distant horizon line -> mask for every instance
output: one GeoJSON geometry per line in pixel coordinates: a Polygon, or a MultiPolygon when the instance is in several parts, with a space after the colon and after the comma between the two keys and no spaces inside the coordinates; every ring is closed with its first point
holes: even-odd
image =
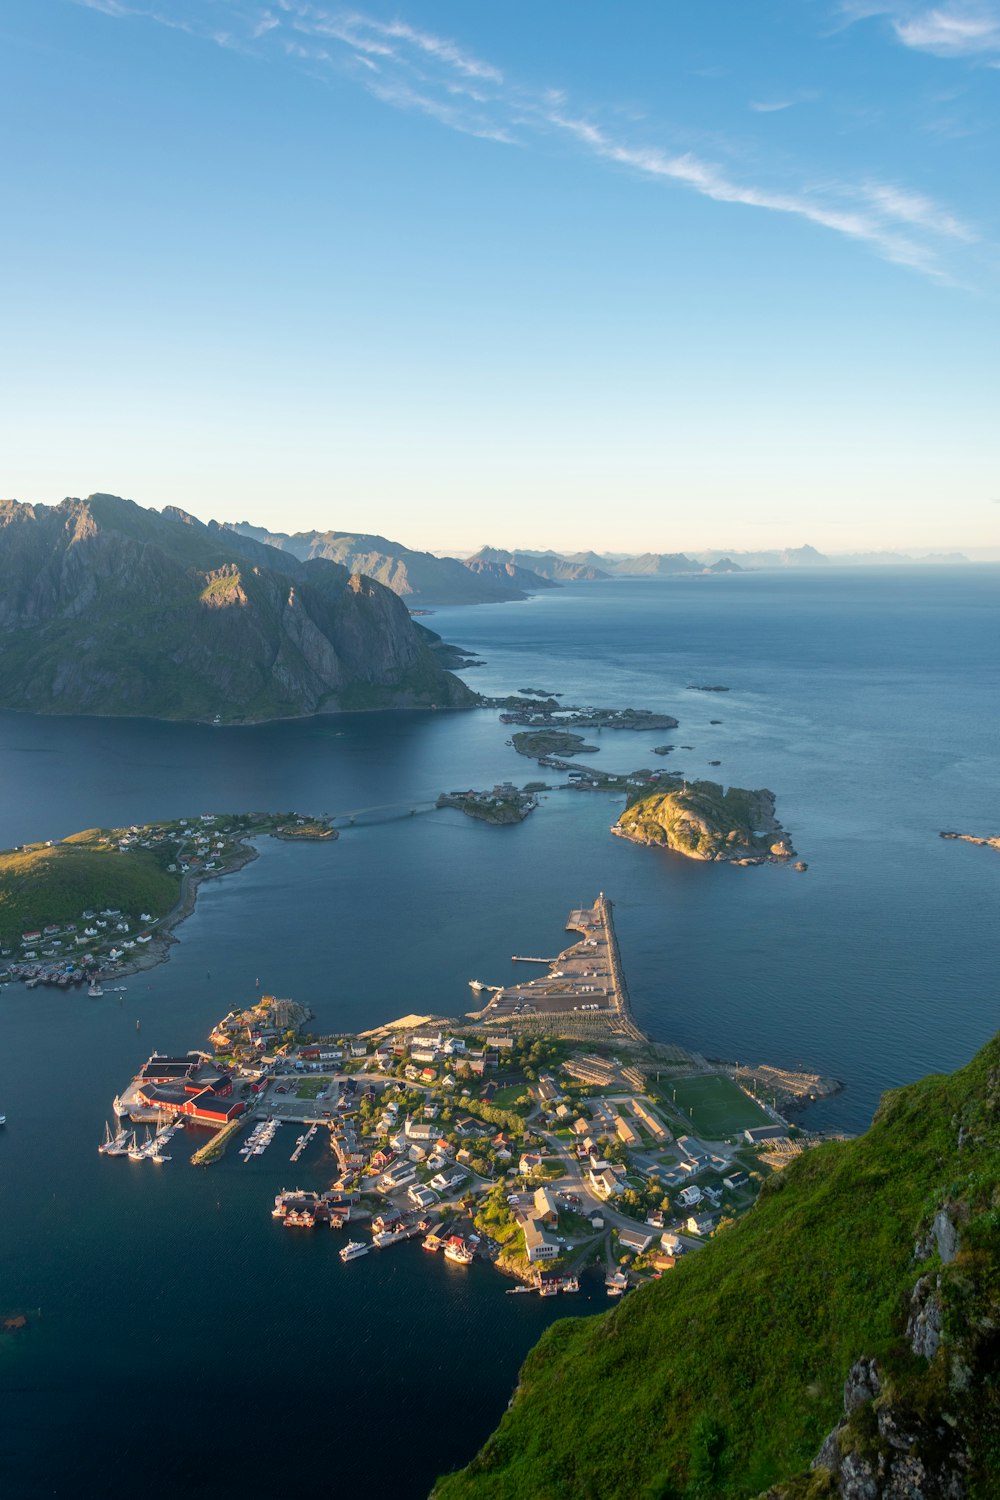
{"type": "Polygon", "coordinates": [[[711,554],[718,560],[792,553],[810,550],[831,561],[859,558],[909,560],[929,567],[1000,561],[1000,542],[992,545],[951,543],[840,546],[835,551],[806,541],[753,546],[725,546],[707,543],[668,546],[642,545],[631,548],[611,548],[585,544],[565,547],[487,542],[454,546],[407,542],[384,531],[351,527],[315,525],[288,529],[287,523],[269,526],[245,519],[238,521],[217,520],[215,516],[201,517],[196,511],[174,501],[148,505],[109,490],[94,490],[83,496],[66,495],[55,501],[20,500],[13,496],[0,496],[0,503],[56,506],[68,499],[88,500],[100,496],[126,500],[142,509],[161,513],[168,509],[182,510],[207,524],[213,519],[220,526],[249,526],[272,535],[334,534],[338,536],[379,537],[409,551],[423,552],[435,557],[463,560],[486,548],[525,555],[554,556],[565,560],[588,553],[612,563],[643,556],[688,556],[693,561],[702,561],[700,554],[711,554]]]}

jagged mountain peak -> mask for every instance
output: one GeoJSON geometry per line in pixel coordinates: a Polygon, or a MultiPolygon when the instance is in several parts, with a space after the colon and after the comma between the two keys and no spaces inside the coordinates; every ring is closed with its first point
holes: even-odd
{"type": "Polygon", "coordinates": [[[264,544],[200,521],[173,506],[160,513],[116,496],[68,498],[55,506],[0,506],[0,705],[35,712],[134,714],[159,717],[240,720],[286,716],[337,708],[467,703],[475,697],[442,667],[395,594],[331,561],[317,559],[304,564],[264,544]]]}

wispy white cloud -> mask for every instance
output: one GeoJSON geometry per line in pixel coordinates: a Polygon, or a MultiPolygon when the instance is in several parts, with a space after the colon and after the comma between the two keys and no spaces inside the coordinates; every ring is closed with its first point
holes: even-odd
{"type": "Polygon", "coordinates": [[[846,24],[882,17],[889,22],[890,34],[905,47],[944,58],[991,62],[992,58],[1000,56],[1000,7],[995,0],[962,0],[930,7],[918,0],[840,0],[837,13],[846,24]]]}
{"type": "Polygon", "coordinates": [[[282,22],[268,10],[260,18],[251,29],[251,37],[256,40],[264,36],[269,32],[279,27],[282,22]]]}
{"type": "MultiPolygon", "coordinates": [[[[336,10],[305,0],[158,0],[156,12],[117,0],[75,0],[79,4],[115,16],[147,19],[188,29],[222,47],[241,47],[324,72],[349,76],[386,106],[424,115],[450,130],[504,145],[525,145],[558,135],[595,158],[653,181],[675,184],[710,200],[798,219],[867,246],[884,259],[944,280],[951,279],[942,248],[975,240],[975,232],[947,208],[914,189],[867,178],[855,184],[789,184],[787,166],[759,172],[753,181],[697,154],[631,138],[641,128],[636,121],[621,122],[621,111],[610,111],[610,126],[573,108],[564,89],[528,88],[453,40],[417,28],[400,19],[384,21],[355,10],[336,10]]],[[[750,103],[757,114],[787,109],[802,96],[750,103]]],[[[860,5],[870,14],[888,14],[891,0],[851,0],[857,18],[860,5]]],[[[900,14],[893,19],[903,26],[920,18],[900,14]]],[[[655,134],[669,136],[663,126],[655,134]]]]}
{"type": "Polygon", "coordinates": [[[85,8],[94,10],[110,16],[121,17],[142,14],[132,6],[122,3],[122,0],[74,0],[85,8]]]}
{"type": "Polygon", "coordinates": [[[977,239],[976,233],[954,215],[923,195],[888,184],[867,181],[862,188],[862,195],[888,219],[929,230],[936,234],[969,243],[977,239]]]}
{"type": "Polygon", "coordinates": [[[909,18],[894,20],[894,29],[900,41],[906,46],[945,57],[967,57],[1000,52],[1000,13],[986,7],[967,8],[944,7],[925,11],[909,18]]]}
{"type": "Polygon", "coordinates": [[[678,181],[711,200],[767,210],[796,217],[872,246],[887,260],[933,275],[944,276],[932,248],[896,232],[890,220],[897,216],[883,212],[876,214],[822,200],[805,193],[772,190],[736,181],[718,167],[689,153],[670,155],[656,148],[627,146],[615,141],[588,121],[551,114],[550,123],[570,133],[601,156],[651,177],[678,181]]]}
{"type": "Polygon", "coordinates": [[[796,101],[792,99],[782,99],[773,101],[750,101],[749,107],[753,112],[766,114],[780,112],[792,107],[796,101]]]}

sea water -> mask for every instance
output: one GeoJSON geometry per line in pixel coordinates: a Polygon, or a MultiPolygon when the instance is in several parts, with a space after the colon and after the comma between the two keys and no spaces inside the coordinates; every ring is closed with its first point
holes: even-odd
{"type": "Polygon", "coordinates": [[[998,1028],[1000,854],[938,839],[940,829],[996,834],[1000,667],[1000,568],[762,574],[574,584],[514,605],[439,610],[429,623],[485,660],[466,680],[491,695],[530,686],[563,693],[566,704],[652,707],[681,720],[672,732],[586,731],[594,764],[617,772],[652,765],[748,787],[769,786],[808,870],[702,864],[612,838],[620,798],[554,790],[522,825],[494,828],[432,805],[439,791],[546,775],[514,752],[495,712],[362,714],[233,729],[134,721],[0,715],[0,845],[208,811],[264,808],[336,814],[343,833],[334,844],[259,843],[260,857],[238,874],[203,886],[167,962],[101,999],[9,985],[0,1003],[0,1310],[34,1314],[25,1333],[0,1337],[0,1488],[6,1496],[89,1493],[108,1482],[182,1483],[192,1495],[287,1484],[289,1474],[319,1463],[346,1487],[391,1469],[396,1493],[424,1495],[436,1473],[468,1460],[503,1412],[524,1355],[552,1317],[604,1309],[601,1286],[562,1300],[504,1296],[505,1282],[485,1266],[455,1267],[409,1243],[343,1266],[336,1234],[287,1232],[268,1212],[278,1188],[327,1182],[330,1156],[317,1140],[296,1168],[287,1163],[297,1131],[285,1126],[266,1155],[245,1166],[235,1152],[203,1172],[188,1168],[183,1136],[164,1167],[97,1156],[110,1101],[146,1055],[202,1045],[213,1020],[264,989],[311,1005],[321,1030],[365,1027],[408,1012],[461,1013],[475,1003],[467,980],[502,983],[514,975],[511,953],[557,953],[568,909],[610,895],[637,1021],[653,1036],[713,1056],[807,1067],[843,1080],[844,1093],[809,1110],[807,1124],[863,1130],[883,1090],[964,1062],[998,1028]]]}

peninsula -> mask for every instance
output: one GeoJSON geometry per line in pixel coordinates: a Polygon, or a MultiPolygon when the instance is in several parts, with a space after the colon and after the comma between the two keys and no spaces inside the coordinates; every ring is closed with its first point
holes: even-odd
{"type": "Polygon", "coordinates": [[[339,834],[327,819],[285,814],[250,813],[209,815],[114,829],[89,829],[58,841],[24,845],[0,854],[0,981],[23,980],[29,988],[43,983],[64,988],[149,968],[166,958],[174,929],[193,909],[199,881],[235,872],[257,856],[250,839],[267,835],[290,840],[335,840],[339,834]]]}
{"type": "MultiPolygon", "coordinates": [[[[166,1164],[183,1142],[191,1164],[209,1166],[243,1135],[237,1151],[247,1166],[273,1148],[285,1124],[301,1126],[288,1160],[327,1175],[328,1187],[279,1191],[270,1212],[283,1229],[350,1229],[352,1239],[338,1254],[344,1262],[421,1237],[424,1248],[460,1265],[483,1260],[542,1296],[579,1290],[579,1274],[598,1264],[609,1298],[646,1283],[705,1245],[721,1224],[748,1211],[766,1179],[815,1141],[778,1115],[769,1071],[714,1066],[676,1046],[652,1042],[633,1020],[609,902],[602,893],[592,907],[571,912],[565,926],[579,939],[552,960],[521,958],[522,963],[547,964],[551,973],[525,985],[496,990],[484,1011],[463,1017],[409,1015],[362,1033],[316,1035],[305,1029],[313,1014],[295,1001],[267,995],[222,1017],[208,1036],[212,1051],[150,1056],[114,1098],[115,1132],[109,1123],[99,1150],[102,1156],[166,1164]],[[692,1134],[696,1112],[703,1140],[692,1134]]],[[[785,1097],[815,1095],[837,1086],[814,1075],[779,1074],[785,1097]]]]}

